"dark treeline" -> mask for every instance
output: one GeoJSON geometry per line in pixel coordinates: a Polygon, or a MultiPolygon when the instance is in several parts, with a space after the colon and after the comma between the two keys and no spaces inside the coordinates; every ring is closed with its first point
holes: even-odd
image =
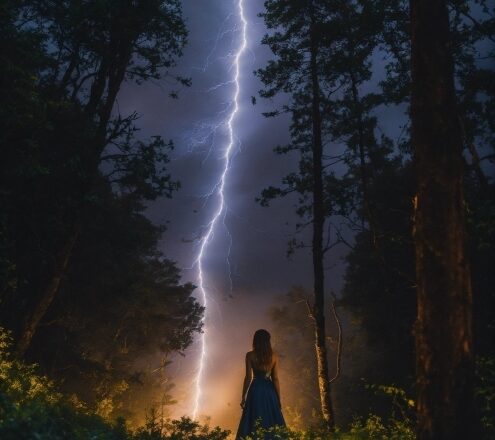
{"type": "Polygon", "coordinates": [[[170,197],[179,186],[165,170],[172,143],[157,136],[142,140],[134,124],[138,114],[122,115],[113,107],[123,81],[143,82],[168,76],[175,80],[178,88],[189,85],[188,78],[174,77],[171,71],[180,55],[187,36],[179,1],[8,1],[1,4],[0,61],[1,140],[0,227],[0,324],[12,332],[16,355],[28,361],[38,363],[41,371],[60,383],[64,392],[74,395],[103,417],[143,418],[146,407],[167,405],[170,399],[165,369],[171,353],[184,350],[201,326],[202,309],[192,297],[193,286],[180,284],[180,270],[156,248],[163,229],[152,224],[143,214],[145,202],[161,196],[170,197]]]}
{"type": "Polygon", "coordinates": [[[309,247],[313,255],[314,287],[312,294],[298,288],[289,294],[284,304],[275,306],[271,312],[294,370],[300,372],[293,385],[305,391],[292,401],[295,420],[307,422],[316,411],[329,427],[347,422],[357,414],[390,414],[390,400],[375,397],[377,390],[390,394],[399,418],[415,418],[409,404],[416,400],[417,434],[421,439],[480,438],[480,419],[487,439],[493,434],[493,395],[495,280],[491,266],[494,256],[494,185],[493,180],[495,91],[493,87],[495,26],[493,5],[484,1],[325,1],[269,0],[262,15],[269,30],[263,42],[273,51],[274,59],[256,73],[265,86],[260,97],[288,96],[290,102],[264,115],[271,118],[287,112],[291,115],[291,143],[275,147],[276,154],[298,154],[299,166],[284,178],[281,186],[264,189],[259,202],[266,206],[278,197],[296,197],[295,210],[300,219],[288,252],[309,247]],[[324,256],[335,246],[347,246],[345,285],[338,302],[347,322],[341,377],[331,387],[336,371],[336,334],[325,279],[333,273],[323,269],[333,262],[324,256]],[[396,131],[384,130],[383,109],[395,109],[396,131]],[[305,369],[316,355],[316,365],[305,369]],[[313,352],[307,348],[311,338],[314,344],[313,352]],[[314,399],[319,390],[320,402],[314,399]]]}

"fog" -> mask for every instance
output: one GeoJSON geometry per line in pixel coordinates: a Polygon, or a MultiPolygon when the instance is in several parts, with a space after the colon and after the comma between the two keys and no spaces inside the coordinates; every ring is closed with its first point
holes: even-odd
{"type": "MultiPolygon", "coordinates": [[[[291,259],[286,258],[287,244],[297,220],[292,209],[297,200],[289,198],[277,201],[270,208],[263,208],[255,201],[264,187],[278,184],[298,157],[275,156],[273,148],[288,141],[288,118],[267,119],[262,116],[263,111],[272,110],[277,102],[258,102],[255,106],[250,101],[262,86],[252,72],[265,65],[271,53],[259,43],[265,31],[262,19],[257,15],[263,8],[263,0],[250,0],[246,5],[248,49],[241,60],[241,91],[239,99],[239,112],[234,122],[238,142],[228,175],[225,195],[227,207],[223,222],[218,224],[204,260],[208,301],[205,326],[207,349],[206,363],[201,385],[200,415],[211,417],[211,423],[235,430],[240,416],[240,399],[246,351],[250,350],[253,332],[260,327],[271,331],[273,324],[267,312],[277,297],[287,293],[294,284],[311,288],[311,255],[305,250],[298,251],[291,259]]],[[[189,31],[189,43],[175,73],[192,77],[192,87],[179,90],[179,100],[171,100],[167,94],[175,87],[169,79],[140,86],[128,84],[123,88],[119,101],[119,111],[125,115],[135,110],[142,115],[138,122],[143,137],[159,134],[174,141],[176,147],[169,168],[172,175],[181,182],[181,190],[171,199],[161,199],[149,205],[147,214],[155,223],[168,226],[161,247],[167,257],[176,261],[183,271],[183,281],[197,283],[197,256],[199,240],[219,201],[215,194],[208,196],[215,188],[223,163],[221,159],[227,143],[224,121],[234,89],[232,84],[218,85],[231,79],[232,54],[239,42],[239,32],[234,2],[186,0],[182,3],[189,31]]],[[[175,385],[173,396],[178,402],[168,410],[172,417],[192,414],[200,348],[198,339],[183,356],[176,356],[168,371],[175,385]]],[[[327,283],[329,288],[338,291],[342,282],[342,256],[345,250],[338,247],[328,259],[327,283]]],[[[282,367],[281,385],[283,394],[291,392],[284,384],[289,373],[282,367]]],[[[283,353],[284,347],[274,347],[283,353]]]]}

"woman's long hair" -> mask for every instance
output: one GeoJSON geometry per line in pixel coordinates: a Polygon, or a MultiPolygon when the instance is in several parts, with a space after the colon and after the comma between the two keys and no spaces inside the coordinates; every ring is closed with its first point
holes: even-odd
{"type": "Polygon", "coordinates": [[[266,370],[270,369],[272,365],[273,350],[272,349],[270,339],[271,337],[269,332],[263,329],[259,329],[254,333],[253,342],[253,349],[255,356],[257,367],[266,370]]]}

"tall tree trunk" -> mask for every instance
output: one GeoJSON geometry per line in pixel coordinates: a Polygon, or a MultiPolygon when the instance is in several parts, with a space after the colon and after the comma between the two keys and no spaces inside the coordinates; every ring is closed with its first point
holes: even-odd
{"type": "Polygon", "coordinates": [[[334,429],[334,418],[329,379],[324,310],[324,272],[323,261],[324,257],[323,242],[323,234],[325,218],[323,188],[323,173],[322,156],[323,152],[320,104],[320,92],[317,68],[317,48],[316,37],[312,29],[311,42],[311,64],[312,100],[312,130],[313,144],[312,148],[313,158],[313,238],[312,245],[314,280],[314,294],[315,298],[313,310],[313,314],[315,325],[315,346],[317,365],[317,371],[322,413],[324,419],[329,429],[334,429]]]}
{"type": "MultiPolygon", "coordinates": [[[[132,55],[132,48],[139,32],[130,34],[123,32],[119,21],[115,20],[112,25],[109,46],[106,56],[103,56],[90,91],[90,97],[85,109],[86,113],[92,117],[99,116],[98,129],[93,141],[94,155],[94,165],[90,172],[97,178],[100,161],[100,156],[106,145],[106,132],[116,98],[132,55]]],[[[57,257],[53,274],[31,316],[27,319],[16,346],[16,351],[19,356],[23,356],[28,348],[39,324],[58,292],[61,281],[68,268],[73,248],[79,234],[80,226],[77,220],[73,232],[64,244],[57,257]]],[[[91,178],[88,190],[89,193],[94,182],[91,178]]]]}
{"type": "MultiPolygon", "coordinates": [[[[53,273],[46,286],[31,315],[27,317],[16,345],[16,354],[21,357],[24,356],[29,347],[40,322],[43,318],[58,293],[61,282],[69,266],[73,248],[78,238],[81,226],[78,219],[76,219],[72,232],[63,244],[59,252],[56,256],[53,273]]],[[[92,117],[96,114],[99,104],[103,97],[108,77],[108,63],[106,59],[102,59],[100,66],[99,71],[96,75],[95,80],[91,88],[89,101],[85,108],[86,113],[92,117]]],[[[96,176],[98,172],[99,160],[99,155],[104,147],[100,144],[105,140],[97,134],[94,140],[94,148],[95,152],[94,167],[90,171],[96,176]]]]}
{"type": "Polygon", "coordinates": [[[412,141],[414,150],[417,182],[414,235],[416,254],[417,301],[416,346],[418,398],[417,403],[417,435],[419,440],[476,439],[473,394],[472,290],[465,246],[465,225],[463,189],[462,136],[457,113],[453,74],[453,60],[450,52],[449,19],[445,0],[411,0],[412,48],[412,95],[411,99],[412,141]]]}
{"type": "Polygon", "coordinates": [[[79,225],[76,225],[67,240],[64,246],[60,252],[56,257],[54,271],[49,283],[43,292],[40,299],[37,303],[33,312],[26,320],[23,327],[15,348],[16,354],[20,357],[24,356],[31,343],[33,337],[41,320],[55,298],[60,286],[63,277],[67,269],[73,249],[79,236],[80,230],[79,225]]]}

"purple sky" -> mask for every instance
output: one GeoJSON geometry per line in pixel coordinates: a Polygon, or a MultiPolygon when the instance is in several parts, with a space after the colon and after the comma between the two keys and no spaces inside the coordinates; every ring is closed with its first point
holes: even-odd
{"type": "MultiPolygon", "coordinates": [[[[274,202],[270,208],[262,208],[254,201],[263,188],[271,184],[276,185],[297,161],[297,157],[276,156],[272,151],[274,146],[288,142],[288,118],[266,119],[260,114],[274,105],[259,99],[256,106],[251,105],[251,96],[256,95],[261,86],[253,71],[265,65],[271,54],[260,42],[265,30],[262,19],[257,16],[263,6],[263,0],[245,0],[248,25],[248,50],[243,57],[241,67],[241,93],[239,99],[240,110],[234,124],[239,143],[228,176],[226,192],[227,210],[224,227],[220,224],[208,249],[208,257],[205,261],[206,281],[210,295],[207,323],[208,356],[204,378],[204,395],[201,413],[212,415],[212,421],[234,429],[238,419],[244,354],[250,348],[252,333],[259,327],[271,328],[266,310],[276,297],[287,292],[293,284],[311,289],[311,254],[305,250],[298,251],[290,260],[286,258],[287,243],[297,220],[293,212],[294,198],[274,202]],[[230,263],[233,289],[231,293],[227,258],[231,242],[230,263]]],[[[235,88],[232,84],[215,87],[232,78],[231,55],[238,47],[240,34],[235,0],[184,0],[184,14],[190,34],[188,45],[176,71],[192,78],[192,87],[180,91],[180,100],[172,100],[167,96],[172,87],[167,80],[138,86],[129,83],[123,88],[118,101],[120,113],[127,114],[135,110],[142,115],[139,121],[143,138],[157,134],[174,141],[176,148],[169,168],[173,176],[181,181],[182,187],[172,200],[160,199],[149,206],[148,215],[155,223],[168,225],[161,246],[167,258],[175,260],[182,269],[184,281],[197,282],[197,268],[192,266],[198,252],[198,241],[218,202],[218,197],[205,198],[217,181],[223,164],[221,157],[227,144],[225,126],[219,126],[213,139],[212,128],[223,121],[235,88]]],[[[196,369],[199,345],[195,344],[188,351],[185,358],[178,357],[169,370],[177,384],[175,395],[179,402],[174,411],[174,415],[191,412],[192,386],[196,369]]],[[[338,248],[327,258],[327,285],[338,292],[342,283],[344,248],[338,248]]]]}

